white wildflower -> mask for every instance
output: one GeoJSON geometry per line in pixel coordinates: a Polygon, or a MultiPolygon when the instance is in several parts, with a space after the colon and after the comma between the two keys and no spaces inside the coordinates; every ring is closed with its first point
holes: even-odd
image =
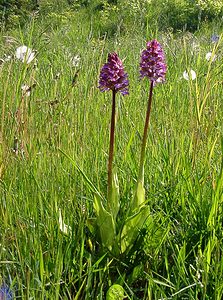
{"type": "Polygon", "coordinates": [[[73,56],[75,57],[71,57],[71,63],[73,67],[78,67],[80,63],[81,57],[78,55],[73,56]]]}
{"type": "Polygon", "coordinates": [[[5,55],[4,58],[5,62],[6,62],[10,61],[12,57],[10,56],[12,55],[5,55]]]}
{"type": "Polygon", "coordinates": [[[35,52],[31,49],[24,45],[19,47],[16,50],[16,54],[15,54],[17,59],[21,60],[23,62],[28,64],[34,60],[35,56],[35,52]]]}
{"type": "Polygon", "coordinates": [[[212,63],[213,62],[216,60],[217,56],[214,54],[213,56],[212,52],[208,52],[205,57],[207,61],[210,61],[210,59],[212,63]]]}
{"type": "Polygon", "coordinates": [[[196,72],[195,71],[191,69],[189,73],[186,71],[183,72],[183,78],[188,81],[188,80],[192,79],[190,80],[195,80],[196,78],[196,72]]]}
{"type": "Polygon", "coordinates": [[[59,209],[59,225],[61,232],[63,232],[65,234],[69,234],[71,231],[71,227],[64,223],[62,217],[61,209],[59,209]]]}
{"type": "Polygon", "coordinates": [[[24,83],[21,87],[23,94],[23,95],[28,96],[30,96],[31,91],[31,87],[25,84],[24,83]]]}
{"type": "Polygon", "coordinates": [[[0,65],[11,60],[11,56],[9,55],[4,54],[4,58],[0,58],[0,65]]]}

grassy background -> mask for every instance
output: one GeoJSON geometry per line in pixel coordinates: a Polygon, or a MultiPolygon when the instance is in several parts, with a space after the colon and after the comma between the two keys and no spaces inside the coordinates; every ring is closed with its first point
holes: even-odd
{"type": "Polygon", "coordinates": [[[222,299],[223,290],[222,231],[222,111],[222,39],[217,46],[210,42],[211,35],[222,31],[221,23],[204,24],[197,33],[164,31],[159,31],[157,25],[126,18],[124,24],[107,17],[100,10],[95,18],[84,9],[70,12],[49,13],[47,17],[32,18],[22,29],[12,29],[1,34],[1,56],[14,54],[17,47],[24,44],[37,51],[37,67],[32,62],[28,67],[14,58],[0,65],[0,109],[1,113],[0,174],[0,279],[10,285],[18,299],[105,299],[107,288],[116,282],[122,284],[126,292],[126,299],[222,299]],[[102,251],[99,244],[86,227],[88,218],[93,216],[92,195],[81,176],[60,150],[71,156],[104,195],[106,191],[109,127],[111,108],[111,93],[100,93],[97,87],[99,71],[110,51],[117,51],[123,61],[130,80],[130,95],[125,97],[118,96],[118,113],[116,137],[115,166],[117,166],[123,207],[128,205],[137,175],[140,147],[149,85],[147,81],[139,82],[139,58],[146,41],[157,37],[165,50],[168,69],[166,83],[155,88],[147,150],[147,162],[145,168],[145,178],[146,196],[156,223],[156,231],[145,228],[143,241],[139,241],[139,247],[130,258],[123,257],[119,260],[102,251]],[[72,227],[72,231],[68,236],[61,232],[59,224],[59,208],[65,223],[72,227]],[[183,71],[191,68],[197,72],[196,81],[187,81],[182,78],[183,71]],[[30,97],[22,96],[21,84],[34,85],[30,97]],[[206,53],[213,50],[218,56],[214,63],[207,62],[205,58],[206,53]],[[81,57],[80,66],[73,67],[69,58],[77,54],[81,57]],[[79,69],[78,77],[73,87],[72,80],[79,69]]]}

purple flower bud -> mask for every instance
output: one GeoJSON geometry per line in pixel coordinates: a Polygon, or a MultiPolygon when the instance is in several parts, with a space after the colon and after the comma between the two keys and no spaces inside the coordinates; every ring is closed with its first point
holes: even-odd
{"type": "Polygon", "coordinates": [[[141,79],[145,77],[146,77],[155,84],[156,83],[164,82],[165,80],[165,76],[167,68],[165,61],[164,53],[162,48],[158,41],[154,40],[153,40],[149,42],[148,41],[146,49],[142,51],[141,55],[140,68],[140,77],[141,79]]]}
{"type": "Polygon", "coordinates": [[[99,83],[99,87],[102,92],[109,90],[112,90],[116,92],[120,91],[123,95],[129,94],[128,93],[128,86],[129,84],[128,77],[127,73],[124,72],[124,68],[122,62],[116,53],[112,53],[108,54],[108,62],[104,64],[104,65],[101,69],[99,83]]]}

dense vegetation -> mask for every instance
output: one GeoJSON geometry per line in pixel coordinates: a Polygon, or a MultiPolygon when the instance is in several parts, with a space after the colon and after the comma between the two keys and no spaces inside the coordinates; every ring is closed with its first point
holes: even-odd
{"type": "Polygon", "coordinates": [[[0,21],[3,26],[9,27],[21,25],[23,26],[33,15],[38,13],[45,17],[52,13],[61,14],[61,12],[68,14],[81,9],[86,9],[89,15],[96,14],[104,30],[107,30],[106,26],[116,27],[119,20],[125,23],[126,20],[136,19],[139,23],[143,22],[155,25],[162,29],[165,28],[172,28],[175,30],[180,30],[184,29],[191,30],[197,30],[203,21],[207,22],[222,16],[223,12],[223,2],[220,0],[169,0],[160,1],[152,0],[94,0],[37,0],[21,0],[17,1],[13,0],[1,0],[0,5],[0,21]]]}
{"type": "Polygon", "coordinates": [[[38,1],[0,1],[2,25],[0,56],[0,208],[0,283],[7,285],[18,299],[105,299],[108,289],[116,283],[125,289],[111,299],[222,299],[223,295],[223,227],[222,201],[223,181],[223,104],[222,75],[223,69],[221,1],[165,0],[155,5],[155,1],[89,1],[85,0],[67,1],[46,0],[38,1]],[[145,175],[146,200],[151,212],[152,222],[146,222],[130,252],[115,255],[102,246],[98,233],[93,227],[94,218],[92,184],[102,195],[106,196],[107,167],[111,105],[111,93],[101,93],[98,88],[98,76],[109,52],[116,51],[122,59],[129,76],[130,86],[129,96],[118,95],[118,106],[115,155],[115,164],[118,176],[122,211],[119,217],[123,218],[135,186],[149,86],[147,80],[139,81],[139,62],[141,50],[145,47],[147,41],[155,38],[160,41],[165,52],[168,70],[165,84],[155,86],[146,156],[145,175]],[[16,57],[16,49],[24,44],[34,51],[35,58],[29,63],[23,62],[16,57]],[[196,73],[195,79],[185,77],[184,71],[190,72],[192,68],[196,73]]]}

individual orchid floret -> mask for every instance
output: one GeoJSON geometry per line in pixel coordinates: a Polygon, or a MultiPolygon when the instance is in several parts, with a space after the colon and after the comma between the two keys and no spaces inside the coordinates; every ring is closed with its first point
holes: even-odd
{"type": "Polygon", "coordinates": [[[142,51],[141,55],[140,68],[140,77],[141,79],[145,77],[147,77],[153,84],[160,83],[164,82],[167,69],[164,52],[160,44],[157,40],[152,40],[147,43],[146,49],[142,51]]]}
{"type": "Polygon", "coordinates": [[[31,63],[33,61],[35,57],[35,52],[31,49],[24,45],[22,46],[21,46],[16,49],[16,53],[15,54],[17,59],[22,61],[23,62],[27,64],[31,63]]]}
{"type": "Polygon", "coordinates": [[[108,60],[101,69],[99,81],[99,87],[102,92],[110,90],[116,92],[120,91],[122,95],[124,95],[128,94],[128,88],[129,84],[127,72],[126,74],[121,60],[118,56],[117,53],[113,52],[115,53],[110,53],[108,56],[108,60]]]}

